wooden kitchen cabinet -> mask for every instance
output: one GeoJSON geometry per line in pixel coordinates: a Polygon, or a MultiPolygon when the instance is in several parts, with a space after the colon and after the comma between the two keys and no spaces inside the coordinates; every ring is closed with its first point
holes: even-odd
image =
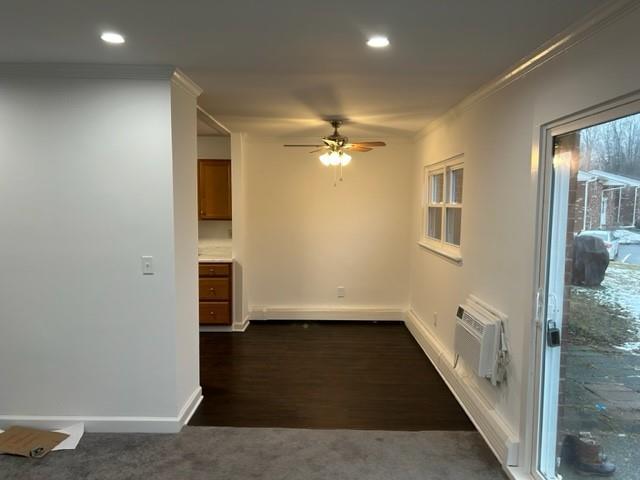
{"type": "Polygon", "coordinates": [[[198,163],[198,198],[199,220],[232,220],[231,185],[231,160],[215,160],[201,159],[198,163]]]}
{"type": "Polygon", "coordinates": [[[228,278],[200,278],[199,283],[199,290],[200,300],[222,300],[229,301],[229,282],[228,278]]]}
{"type": "Polygon", "coordinates": [[[199,263],[199,321],[200,325],[232,325],[232,263],[199,263]]]}

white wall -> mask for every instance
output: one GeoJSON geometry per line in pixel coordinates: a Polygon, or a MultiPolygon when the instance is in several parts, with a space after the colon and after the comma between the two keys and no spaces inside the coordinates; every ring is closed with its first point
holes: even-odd
{"type": "Polygon", "coordinates": [[[234,220],[232,225],[233,233],[232,255],[234,259],[233,285],[233,294],[234,310],[233,314],[234,330],[240,330],[246,328],[246,321],[248,317],[248,281],[245,270],[247,251],[247,208],[248,200],[246,166],[246,135],[241,133],[231,133],[232,193],[232,216],[234,220]]]}
{"type": "Polygon", "coordinates": [[[211,251],[211,249],[218,250],[222,247],[230,251],[232,244],[232,221],[214,220],[202,220],[198,222],[199,248],[204,252],[211,251]]]}
{"type": "Polygon", "coordinates": [[[231,159],[231,138],[228,136],[197,136],[198,154],[198,158],[205,159],[231,159]]]}
{"type": "MultiPolygon", "coordinates": [[[[0,282],[0,424],[30,417],[46,423],[54,417],[73,416],[92,420],[89,429],[173,429],[187,389],[194,386],[193,371],[181,380],[184,370],[194,357],[183,352],[191,346],[197,353],[197,336],[189,338],[184,316],[192,308],[176,295],[176,279],[181,282],[187,273],[184,256],[175,257],[175,251],[193,243],[188,255],[195,259],[195,217],[180,218],[185,207],[194,212],[193,199],[184,197],[184,182],[193,178],[193,168],[172,167],[171,99],[168,73],[164,79],[125,79],[23,78],[0,75],[0,282]],[[156,275],[142,276],[141,255],[153,255],[156,275]],[[189,226],[189,232],[174,233],[174,219],[180,228],[189,226]]],[[[195,137],[190,148],[184,145],[183,132],[172,136],[177,155],[195,155],[195,137]]],[[[178,295],[185,296],[195,279],[178,295]]]]}
{"type": "Polygon", "coordinates": [[[538,140],[541,125],[628,93],[640,87],[640,64],[635,60],[640,39],[640,11],[636,10],[505,88],[462,111],[447,116],[418,143],[418,157],[413,169],[413,232],[411,240],[411,307],[429,331],[451,351],[453,344],[456,306],[472,293],[508,314],[508,335],[512,356],[508,384],[500,389],[491,388],[487,382],[469,380],[509,426],[520,436],[527,418],[522,409],[527,399],[527,378],[533,367],[527,358],[533,345],[532,320],[534,291],[538,140]],[[457,266],[418,246],[419,212],[423,166],[448,158],[464,152],[465,169],[462,238],[463,265],[457,266]],[[438,312],[440,318],[437,327],[432,324],[432,312],[438,312]]]}
{"type": "Polygon", "coordinates": [[[177,82],[171,82],[171,111],[173,170],[173,214],[175,247],[175,280],[177,304],[176,319],[177,365],[177,384],[178,406],[182,407],[199,388],[199,366],[198,281],[198,273],[197,168],[196,113],[196,97],[177,82]]]}
{"type": "Polygon", "coordinates": [[[388,146],[363,154],[355,154],[352,163],[344,169],[344,181],[333,187],[333,169],[322,166],[317,155],[311,155],[304,149],[283,148],[282,143],[309,143],[309,139],[271,139],[248,136],[245,155],[247,204],[246,218],[247,264],[245,271],[248,281],[249,308],[297,307],[301,308],[348,307],[405,308],[408,301],[408,243],[410,226],[410,178],[413,148],[407,141],[388,139],[388,146]],[[337,286],[346,287],[346,296],[343,300],[336,297],[337,286]]]}

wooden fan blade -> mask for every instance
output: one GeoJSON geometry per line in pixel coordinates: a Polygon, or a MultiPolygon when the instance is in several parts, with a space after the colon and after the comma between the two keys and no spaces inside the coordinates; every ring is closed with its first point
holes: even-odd
{"type": "Polygon", "coordinates": [[[314,147],[324,147],[324,145],[314,144],[285,144],[284,147],[307,147],[305,148],[314,147]]]}
{"type": "Polygon", "coordinates": [[[382,141],[366,141],[362,142],[355,142],[352,144],[359,146],[373,147],[386,146],[386,143],[382,141]]]}
{"type": "Polygon", "coordinates": [[[358,145],[359,144],[352,144],[350,145],[345,147],[345,149],[356,152],[367,152],[372,150],[372,148],[358,145]]]}

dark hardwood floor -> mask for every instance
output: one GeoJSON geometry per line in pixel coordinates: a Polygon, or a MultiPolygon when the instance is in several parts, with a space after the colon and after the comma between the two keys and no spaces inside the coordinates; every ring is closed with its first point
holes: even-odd
{"type": "Polygon", "coordinates": [[[212,426],[403,430],[474,430],[473,426],[419,346],[402,323],[336,322],[299,322],[252,322],[246,333],[201,333],[200,349],[201,377],[204,399],[189,425],[212,426]]]}

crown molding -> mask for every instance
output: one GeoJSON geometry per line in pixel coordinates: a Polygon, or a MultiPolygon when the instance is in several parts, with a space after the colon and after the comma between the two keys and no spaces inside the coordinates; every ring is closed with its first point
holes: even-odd
{"type": "Polygon", "coordinates": [[[173,84],[182,88],[190,94],[196,97],[202,93],[202,89],[183,72],[172,65],[131,65],[109,64],[73,63],[0,63],[0,77],[25,77],[58,78],[109,79],[170,80],[173,84]]]}
{"type": "Polygon", "coordinates": [[[640,0],[612,0],[595,9],[591,13],[550,39],[533,52],[519,61],[493,80],[485,84],[442,115],[429,123],[415,135],[414,139],[418,140],[424,137],[450,119],[457,116],[461,113],[477,103],[493,95],[557,56],[562,54],[590,37],[599,31],[640,6],[640,0]]]}
{"type": "Polygon", "coordinates": [[[171,81],[173,85],[180,87],[188,93],[197,98],[203,91],[200,87],[183,72],[179,68],[174,68],[171,77],[171,81]]]}
{"type": "Polygon", "coordinates": [[[174,66],[168,65],[132,65],[110,64],[72,63],[0,63],[0,77],[29,77],[62,78],[105,79],[116,79],[169,80],[176,70],[174,66]]]}
{"type": "Polygon", "coordinates": [[[196,106],[198,112],[205,123],[206,123],[212,128],[217,131],[219,135],[215,136],[228,136],[232,133],[227,127],[220,122],[202,107],[199,105],[196,106]]]}

